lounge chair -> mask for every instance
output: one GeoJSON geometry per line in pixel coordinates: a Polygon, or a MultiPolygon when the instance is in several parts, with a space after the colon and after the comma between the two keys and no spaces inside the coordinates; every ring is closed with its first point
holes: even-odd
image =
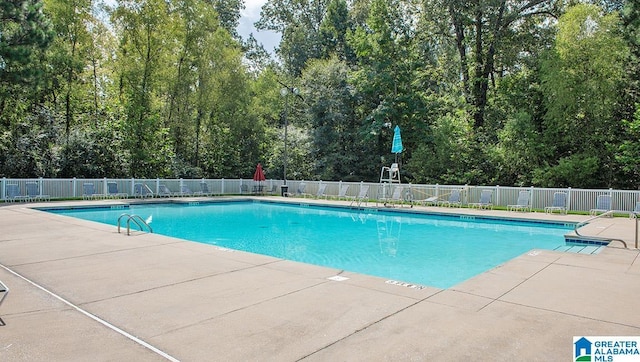
{"type": "Polygon", "coordinates": [[[115,182],[107,182],[107,188],[108,196],[114,198],[119,198],[124,197],[124,198],[128,197],[128,193],[120,193],[118,188],[118,184],[115,182]]]}
{"type": "Polygon", "coordinates": [[[38,182],[27,182],[26,184],[27,196],[29,200],[36,201],[41,200],[45,201],[49,201],[50,200],[50,196],[45,194],[41,194],[38,182]]]}
{"type": "Polygon", "coordinates": [[[193,196],[194,194],[191,189],[187,186],[186,185],[182,185],[179,192],[177,193],[176,194],[180,196],[193,196]]]}
{"type": "Polygon", "coordinates": [[[482,190],[479,201],[476,203],[469,203],[470,208],[487,209],[492,208],[492,200],[491,202],[493,190],[482,190]]]}
{"type": "Polygon", "coordinates": [[[283,196],[292,197],[299,196],[297,197],[303,196],[303,198],[305,194],[306,184],[304,183],[300,183],[295,193],[286,192],[283,196]]]}
{"type": "Polygon", "coordinates": [[[22,201],[27,201],[28,199],[27,197],[21,194],[20,188],[18,184],[7,184],[6,187],[6,197],[9,202],[22,201]]]}
{"type": "Polygon", "coordinates": [[[208,185],[206,182],[202,182],[200,183],[201,191],[201,195],[206,196],[211,196],[212,194],[209,190],[208,185]]]}
{"type": "Polygon", "coordinates": [[[384,206],[391,205],[396,203],[400,203],[403,201],[404,187],[400,186],[396,186],[394,189],[392,194],[388,197],[384,197],[380,198],[380,201],[382,201],[384,206]]]}
{"type": "Polygon", "coordinates": [[[320,184],[316,193],[314,197],[319,199],[320,198],[327,198],[326,191],[327,184],[320,184]]]}
{"type": "Polygon", "coordinates": [[[554,211],[558,211],[562,214],[566,214],[567,212],[567,194],[564,192],[555,192],[553,196],[552,206],[549,206],[545,207],[545,213],[553,213],[554,211]]]}
{"type": "Polygon", "coordinates": [[[368,185],[365,185],[361,186],[360,191],[358,195],[354,197],[348,197],[352,200],[350,204],[352,206],[355,202],[359,207],[363,202],[366,204],[368,200],[368,195],[369,187],[368,185]]]}
{"type": "Polygon", "coordinates": [[[134,185],[134,195],[135,197],[146,198],[153,198],[154,194],[152,190],[145,184],[137,183],[135,184],[134,185]]]}
{"type": "MultiPolygon", "coordinates": [[[[2,303],[8,294],[9,293],[9,289],[5,284],[0,281],[0,305],[1,307],[2,303]]],[[[4,321],[0,318],[0,326],[4,326],[5,325],[4,321]]]]}
{"type": "Polygon", "coordinates": [[[452,190],[449,196],[448,200],[444,200],[437,203],[438,206],[442,206],[451,207],[455,205],[456,206],[460,207],[461,205],[461,191],[459,190],[452,190]]]}
{"type": "Polygon", "coordinates": [[[342,185],[340,188],[340,189],[337,196],[335,197],[339,200],[348,198],[347,194],[350,187],[350,185],[342,185]]]}
{"type": "Polygon", "coordinates": [[[170,197],[173,195],[170,189],[164,184],[160,184],[158,190],[157,196],[160,197],[170,197]]]}
{"type": "Polygon", "coordinates": [[[612,210],[611,200],[611,196],[609,195],[598,195],[596,202],[596,206],[595,208],[590,210],[590,215],[595,216],[599,214],[605,213],[612,210]]]}
{"type": "Polygon", "coordinates": [[[96,193],[95,190],[95,185],[92,183],[84,183],[83,186],[83,194],[82,196],[84,200],[96,199],[100,197],[101,195],[96,193]]]}
{"type": "Polygon", "coordinates": [[[516,204],[512,205],[508,205],[507,207],[509,211],[520,211],[518,210],[527,211],[531,211],[530,200],[530,192],[528,191],[520,191],[518,197],[516,204]]]}
{"type": "Polygon", "coordinates": [[[634,210],[630,213],[630,217],[632,218],[636,218],[640,216],[640,201],[637,201],[635,205],[634,210]]]}

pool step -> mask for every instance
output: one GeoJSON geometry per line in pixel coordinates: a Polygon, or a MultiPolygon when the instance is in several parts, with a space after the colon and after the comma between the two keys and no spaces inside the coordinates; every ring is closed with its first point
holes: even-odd
{"type": "Polygon", "coordinates": [[[581,244],[583,245],[577,244],[569,244],[561,246],[554,249],[556,251],[573,253],[584,254],[597,254],[606,246],[587,245],[581,244]]]}

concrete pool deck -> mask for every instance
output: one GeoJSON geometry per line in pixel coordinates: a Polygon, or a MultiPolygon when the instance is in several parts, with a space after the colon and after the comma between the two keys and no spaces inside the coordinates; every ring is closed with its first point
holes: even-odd
{"type": "MultiPolygon", "coordinates": [[[[534,250],[449,289],[415,288],[387,283],[384,279],[237,251],[151,234],[119,235],[114,227],[34,210],[35,203],[0,206],[0,279],[11,289],[0,310],[0,361],[104,361],[125,360],[148,361],[176,360],[187,361],[360,361],[551,360],[568,360],[573,357],[573,336],[639,336],[640,256],[634,245],[635,221],[625,218],[602,218],[584,228],[584,234],[625,239],[629,249],[616,242],[593,255],[541,250],[534,250]],[[342,281],[328,279],[337,275],[348,278],[342,281]]],[[[415,207],[419,210],[552,220],[583,221],[587,216],[478,210],[415,207]]],[[[120,201],[49,202],[46,206],[115,203],[120,201]]]]}

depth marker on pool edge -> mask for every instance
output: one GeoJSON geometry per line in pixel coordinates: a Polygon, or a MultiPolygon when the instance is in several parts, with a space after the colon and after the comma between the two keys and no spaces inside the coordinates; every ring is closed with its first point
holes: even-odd
{"type": "Polygon", "coordinates": [[[0,267],[1,267],[10,273],[20,278],[50,295],[79,312],[111,329],[116,332],[145,347],[167,359],[174,362],[181,362],[177,359],[144,341],[121,329],[77,306],[58,295],[50,291],[36,283],[7,267],[1,264],[0,267]]]}

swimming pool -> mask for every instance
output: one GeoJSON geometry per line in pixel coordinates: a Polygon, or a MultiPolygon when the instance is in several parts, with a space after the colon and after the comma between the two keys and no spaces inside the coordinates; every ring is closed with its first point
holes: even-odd
{"type": "Polygon", "coordinates": [[[466,216],[432,215],[371,209],[357,210],[301,204],[296,205],[257,201],[180,204],[170,203],[90,208],[44,209],[54,213],[115,225],[119,216],[124,213],[140,215],[144,220],[152,217],[152,226],[155,233],[232,249],[246,251],[285,259],[361,273],[413,284],[447,288],[488,270],[532,249],[554,249],[564,244],[564,235],[570,227],[562,224],[477,218],[466,216]]]}

